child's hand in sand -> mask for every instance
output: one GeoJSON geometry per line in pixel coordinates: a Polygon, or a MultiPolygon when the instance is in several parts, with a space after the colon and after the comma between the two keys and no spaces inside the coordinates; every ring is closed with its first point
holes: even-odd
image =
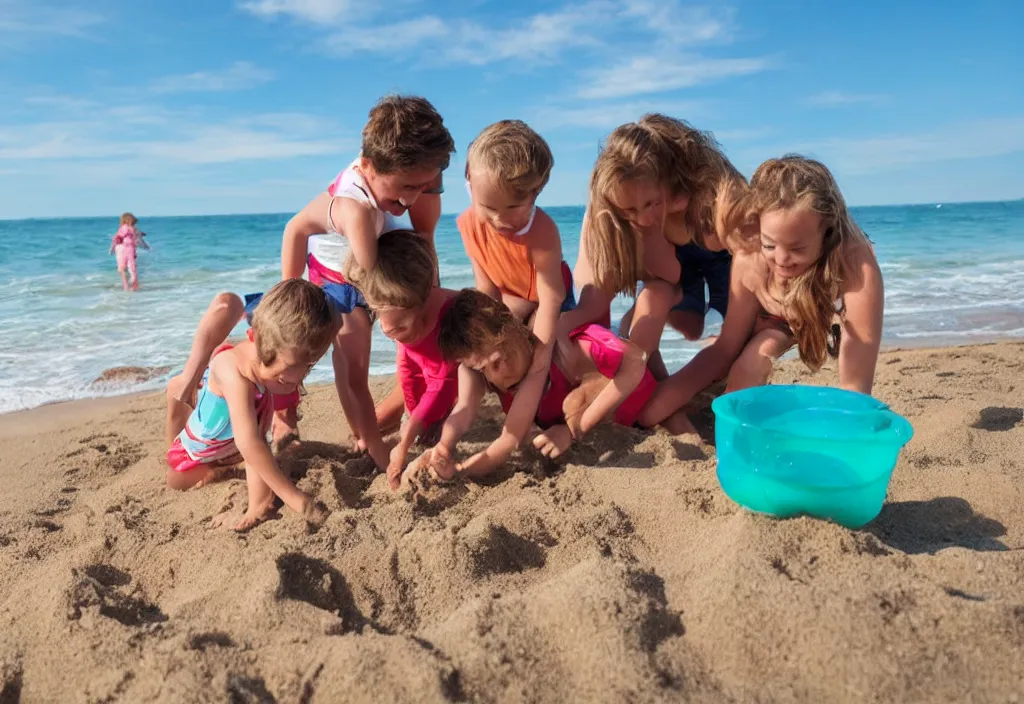
{"type": "Polygon", "coordinates": [[[324,503],[311,497],[304,503],[302,514],[308,525],[315,530],[320,528],[326,521],[327,517],[330,515],[330,511],[324,503]]]}
{"type": "Polygon", "coordinates": [[[439,444],[432,448],[429,467],[438,478],[444,480],[451,480],[455,475],[457,471],[457,466],[453,459],[447,446],[439,444]]]}
{"type": "Polygon", "coordinates": [[[397,490],[400,485],[406,457],[406,453],[401,445],[397,445],[390,451],[390,461],[387,467],[386,474],[389,487],[392,491],[397,490]]]}
{"type": "Polygon", "coordinates": [[[558,457],[570,448],[573,442],[573,436],[568,427],[560,424],[552,427],[545,431],[537,435],[533,442],[534,446],[546,457],[553,459],[558,457]]]}

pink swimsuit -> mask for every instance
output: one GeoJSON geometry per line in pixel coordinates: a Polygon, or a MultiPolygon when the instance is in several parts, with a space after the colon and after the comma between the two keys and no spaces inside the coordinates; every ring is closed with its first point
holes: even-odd
{"type": "Polygon", "coordinates": [[[131,225],[121,225],[118,230],[113,239],[118,270],[122,271],[126,268],[132,271],[134,277],[136,254],[136,231],[131,225]]]}
{"type": "Polygon", "coordinates": [[[446,418],[455,404],[458,394],[458,363],[445,361],[437,344],[441,318],[453,301],[449,299],[442,304],[435,327],[424,339],[414,345],[397,344],[397,364],[399,381],[404,394],[406,410],[427,427],[446,418]]]}
{"type": "MultiPolygon", "coordinates": [[[[624,341],[608,329],[596,324],[587,324],[570,332],[570,339],[590,343],[590,355],[599,373],[611,380],[618,372],[626,349],[624,341]]],[[[563,404],[567,396],[574,388],[557,364],[551,363],[548,385],[541,399],[535,420],[542,429],[564,422],[563,404]]],[[[647,368],[639,385],[617,408],[613,419],[615,423],[627,426],[635,425],[639,414],[655,389],[657,383],[647,368]]],[[[503,410],[507,413],[514,398],[514,393],[505,392],[500,395],[503,410]]]]}

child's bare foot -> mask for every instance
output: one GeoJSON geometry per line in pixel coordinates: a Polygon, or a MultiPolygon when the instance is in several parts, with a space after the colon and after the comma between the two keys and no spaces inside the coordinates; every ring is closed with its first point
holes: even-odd
{"type": "Polygon", "coordinates": [[[289,446],[299,443],[298,410],[295,406],[274,411],[272,426],[272,447],[275,452],[280,452],[289,446]]]}
{"type": "Polygon", "coordinates": [[[272,496],[268,502],[254,507],[250,506],[243,517],[234,525],[233,530],[237,532],[246,532],[263,522],[279,516],[274,504],[274,497],[272,496]]]}
{"type": "Polygon", "coordinates": [[[534,440],[534,446],[545,456],[554,460],[570,448],[573,441],[573,437],[569,429],[566,425],[556,425],[536,436],[534,440]]]}

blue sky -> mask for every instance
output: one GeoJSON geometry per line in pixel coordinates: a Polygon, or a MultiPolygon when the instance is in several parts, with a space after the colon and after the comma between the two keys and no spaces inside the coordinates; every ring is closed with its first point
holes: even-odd
{"type": "MultiPolygon", "coordinates": [[[[648,111],[663,111],[714,132],[735,164],[749,175],[761,160],[793,150],[816,156],[833,168],[850,203],[870,204],[1016,198],[1024,197],[1024,52],[1019,47],[1024,5],[1014,0],[954,3],[884,2],[833,3],[787,0],[697,4],[651,0],[598,0],[531,2],[389,0],[177,0],[173,2],[102,0],[74,4],[43,0],[0,0],[0,218],[111,214],[127,209],[146,215],[295,211],[324,186],[358,151],[359,132],[370,106],[384,92],[422,93],[440,109],[461,151],[481,128],[500,118],[524,118],[548,139],[556,157],[555,171],[540,204],[581,204],[599,142],[611,129],[648,111]]],[[[459,157],[448,172],[444,211],[457,212],[467,204],[459,157]]]]}

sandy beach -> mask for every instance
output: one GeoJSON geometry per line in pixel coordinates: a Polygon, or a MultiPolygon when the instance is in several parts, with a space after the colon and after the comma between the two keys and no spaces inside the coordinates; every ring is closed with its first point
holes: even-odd
{"type": "MultiPolygon", "coordinates": [[[[316,534],[291,512],[244,535],[207,527],[212,514],[244,504],[244,481],[236,479],[180,494],[164,487],[163,396],[152,394],[62,404],[0,417],[0,701],[465,702],[786,701],[1014,702],[1024,698],[1024,342],[969,347],[886,351],[880,359],[875,395],[911,420],[917,433],[900,458],[881,516],[859,532],[805,517],[782,521],[744,512],[718,488],[707,398],[698,399],[695,417],[706,442],[689,444],[665,435],[604,426],[558,465],[523,452],[502,476],[481,484],[424,485],[393,494],[372,467],[346,450],[347,435],[333,387],[315,387],[304,401],[303,444],[284,453],[281,464],[334,511],[316,534]]],[[[834,367],[813,375],[790,361],[773,378],[778,383],[835,383],[834,367]]],[[[465,450],[479,449],[500,427],[493,398],[465,450]]],[[[394,382],[379,378],[373,388],[378,399],[394,382]]]]}

